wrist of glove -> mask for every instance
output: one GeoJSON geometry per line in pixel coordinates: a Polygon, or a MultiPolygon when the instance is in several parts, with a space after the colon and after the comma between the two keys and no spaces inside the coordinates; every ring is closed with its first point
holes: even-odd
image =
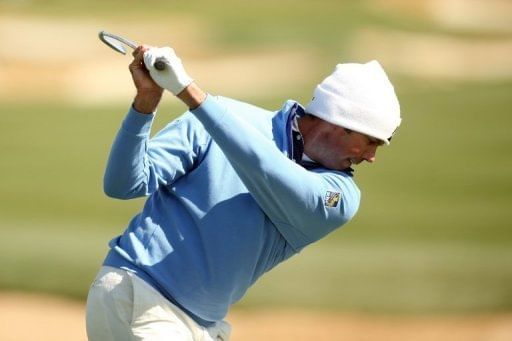
{"type": "Polygon", "coordinates": [[[152,78],[160,87],[168,90],[175,95],[177,95],[193,82],[193,79],[188,75],[183,66],[181,59],[177,56],[172,48],[168,47],[164,47],[162,48],[151,48],[144,53],[144,63],[152,78]],[[162,62],[166,65],[162,71],[155,68],[155,63],[157,60],[162,62]]]}

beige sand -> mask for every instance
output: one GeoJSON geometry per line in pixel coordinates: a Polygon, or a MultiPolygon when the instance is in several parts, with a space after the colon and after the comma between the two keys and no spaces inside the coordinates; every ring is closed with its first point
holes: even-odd
{"type": "MultiPolygon", "coordinates": [[[[3,13],[0,17],[0,40],[6,48],[0,49],[0,101],[45,100],[91,104],[118,102],[124,103],[132,98],[134,90],[127,68],[130,57],[117,54],[101,44],[97,37],[98,30],[104,29],[155,45],[171,44],[184,60],[190,74],[197,78],[200,85],[212,93],[238,98],[249,94],[253,97],[266,96],[271,92],[285,94],[290,87],[302,85],[314,86],[310,79],[318,79],[322,57],[319,52],[305,46],[283,44],[281,48],[256,46],[250,49],[222,50],[212,43],[215,30],[196,18],[183,16],[169,19],[169,26],[149,22],[137,24],[137,29],[128,21],[110,22],[104,27],[105,23],[83,18],[48,18],[35,16],[3,13]],[[62,42],[66,42],[66,48],[62,49],[62,42]]],[[[499,80],[512,78],[512,19],[511,4],[505,0],[472,0],[470,7],[462,0],[430,0],[414,1],[396,0],[390,1],[374,0],[372,8],[381,11],[428,18],[442,27],[479,32],[493,32],[499,34],[493,38],[470,39],[455,35],[429,34],[393,30],[369,26],[357,32],[345,48],[351,58],[341,62],[377,59],[390,71],[415,77],[439,80],[499,80]]]]}
{"type": "MultiPolygon", "coordinates": [[[[233,328],[232,341],[273,340],[291,340],[295,341],[306,340],[341,340],[380,341],[390,340],[397,341],[403,340],[426,341],[505,341],[512,340],[512,313],[495,315],[428,317],[396,317],[353,314],[290,309],[258,311],[235,310],[227,317],[233,328]]],[[[85,340],[84,311],[84,303],[50,296],[20,293],[11,293],[5,292],[0,294],[0,340],[5,341],[36,340],[40,341],[85,340]]]]}

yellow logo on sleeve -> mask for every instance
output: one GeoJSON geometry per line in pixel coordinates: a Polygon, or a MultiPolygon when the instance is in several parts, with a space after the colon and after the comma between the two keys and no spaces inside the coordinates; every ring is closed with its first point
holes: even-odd
{"type": "Polygon", "coordinates": [[[324,205],[327,207],[337,207],[341,197],[341,193],[337,192],[327,191],[326,194],[324,202],[324,205]]]}

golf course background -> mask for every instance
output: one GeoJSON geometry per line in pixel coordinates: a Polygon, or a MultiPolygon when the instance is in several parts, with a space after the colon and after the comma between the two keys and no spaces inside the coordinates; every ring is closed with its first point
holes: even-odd
{"type": "MultiPolygon", "coordinates": [[[[172,44],[197,82],[211,93],[232,96],[276,111],[288,97],[307,104],[315,85],[330,73],[338,62],[365,62],[377,57],[387,69],[401,102],[403,122],[390,147],[378,151],[376,164],[357,166],[355,178],[364,193],[359,213],[352,222],[263,277],[235,307],[241,309],[294,307],[393,314],[425,314],[510,312],[512,308],[512,160],[511,155],[512,94],[512,20],[502,20],[504,1],[489,1],[498,8],[488,20],[485,11],[471,11],[464,6],[457,8],[474,20],[447,19],[431,9],[435,1],[419,1],[413,6],[404,1],[262,1],[255,2],[237,1],[207,2],[137,1],[0,1],[0,112],[0,232],[1,248],[0,289],[5,290],[45,292],[83,300],[107,249],[107,242],[122,231],[144,200],[120,201],[107,198],[102,192],[102,176],[111,143],[133,97],[127,66],[131,58],[112,52],[97,39],[97,32],[103,29],[154,45],[172,44]]],[[[166,93],[153,133],[182,112],[184,107],[166,93]]]]}

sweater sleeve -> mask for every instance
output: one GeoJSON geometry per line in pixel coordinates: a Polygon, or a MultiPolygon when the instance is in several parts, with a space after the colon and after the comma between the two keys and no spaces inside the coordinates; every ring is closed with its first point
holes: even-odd
{"type": "Polygon", "coordinates": [[[360,192],[350,176],[340,172],[320,168],[313,171],[307,170],[289,159],[277,148],[275,144],[247,122],[239,118],[210,94],[200,106],[191,112],[203,123],[205,128],[220,147],[260,207],[292,246],[297,250],[319,239],[351,219],[358,209],[360,197],[360,192]]]}
{"type": "Polygon", "coordinates": [[[132,107],[124,120],[112,146],[104,177],[104,192],[111,197],[121,199],[128,199],[150,195],[160,187],[169,185],[193,168],[202,147],[201,139],[198,135],[197,128],[198,122],[189,112],[169,124],[152,138],[149,138],[152,123],[154,119],[154,114],[140,114],[132,107]]]}

